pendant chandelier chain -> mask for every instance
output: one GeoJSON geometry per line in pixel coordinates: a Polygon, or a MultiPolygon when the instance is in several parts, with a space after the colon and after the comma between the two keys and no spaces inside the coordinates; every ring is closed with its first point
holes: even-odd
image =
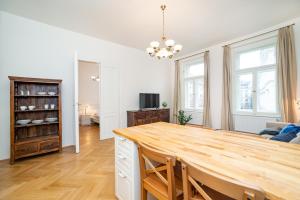
{"type": "Polygon", "coordinates": [[[162,5],[161,7],[163,16],[163,31],[162,40],[164,41],[166,39],[165,32],[165,13],[166,5],[162,5]]]}

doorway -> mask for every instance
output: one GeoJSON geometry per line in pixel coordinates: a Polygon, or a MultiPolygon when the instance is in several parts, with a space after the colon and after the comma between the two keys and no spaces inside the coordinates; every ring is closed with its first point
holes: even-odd
{"type": "Polygon", "coordinates": [[[99,140],[100,136],[100,92],[100,64],[95,62],[86,61],[78,60],[78,111],[79,133],[79,145],[83,147],[90,144],[91,140],[99,140]]]}
{"type": "Polygon", "coordinates": [[[98,75],[91,75],[89,78],[96,82],[99,86],[98,105],[98,115],[95,117],[99,119],[98,136],[99,140],[104,140],[109,139],[114,137],[113,130],[120,127],[120,76],[118,67],[110,66],[104,66],[99,63],[101,62],[94,62],[78,59],[78,55],[75,51],[74,58],[74,126],[75,152],[78,153],[80,152],[80,130],[79,126],[80,122],[80,114],[79,110],[81,110],[82,115],[85,115],[85,110],[88,116],[88,110],[85,106],[79,105],[79,65],[86,63],[91,63],[95,66],[98,65],[98,75]],[[101,135],[100,132],[100,125],[101,127],[101,135]]]}

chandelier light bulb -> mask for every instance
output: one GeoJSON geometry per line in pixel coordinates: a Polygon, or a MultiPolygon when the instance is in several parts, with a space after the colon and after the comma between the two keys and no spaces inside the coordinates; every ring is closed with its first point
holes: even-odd
{"type": "Polygon", "coordinates": [[[174,46],[175,45],[175,41],[171,39],[169,39],[165,41],[165,45],[170,48],[174,46]]]}
{"type": "Polygon", "coordinates": [[[174,46],[174,50],[177,52],[181,51],[182,49],[182,45],[178,44],[174,46]]]}
{"type": "Polygon", "coordinates": [[[91,80],[95,81],[100,82],[100,80],[99,76],[91,76],[91,78],[90,76],[91,80]]]}
{"type": "Polygon", "coordinates": [[[152,41],[150,44],[151,47],[155,49],[159,47],[159,42],[157,41],[152,41]]]}
{"type": "Polygon", "coordinates": [[[157,57],[162,57],[161,52],[161,50],[159,50],[156,54],[157,57]]]}
{"type": "Polygon", "coordinates": [[[160,52],[161,57],[164,58],[168,57],[169,55],[169,53],[166,48],[162,48],[160,52]]]}
{"type": "Polygon", "coordinates": [[[149,47],[146,49],[147,53],[151,54],[150,55],[154,53],[154,49],[152,47],[149,47]]]}

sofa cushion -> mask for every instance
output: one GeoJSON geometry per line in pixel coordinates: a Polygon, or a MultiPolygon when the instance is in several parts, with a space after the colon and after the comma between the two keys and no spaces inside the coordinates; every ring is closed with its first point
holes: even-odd
{"type": "Polygon", "coordinates": [[[296,137],[290,141],[290,143],[299,144],[300,144],[300,135],[296,137]]]}
{"type": "Polygon", "coordinates": [[[273,135],[264,134],[260,136],[264,138],[266,139],[269,139],[275,136],[273,135]]]}
{"type": "Polygon", "coordinates": [[[271,140],[275,140],[279,141],[288,142],[295,138],[296,136],[297,138],[297,133],[299,133],[300,131],[300,126],[297,126],[293,124],[288,124],[290,125],[285,126],[280,132],[279,134],[271,138],[271,140]]]}
{"type": "Polygon", "coordinates": [[[265,129],[260,132],[259,131],[259,135],[273,135],[274,136],[279,134],[280,130],[276,130],[271,128],[267,128],[265,129]]]}

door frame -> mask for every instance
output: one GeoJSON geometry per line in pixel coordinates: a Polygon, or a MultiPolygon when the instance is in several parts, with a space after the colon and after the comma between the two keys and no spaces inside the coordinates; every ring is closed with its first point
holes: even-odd
{"type": "MultiPolygon", "coordinates": [[[[99,83],[99,100],[98,104],[99,114],[99,127],[101,123],[101,77],[101,63],[100,61],[81,59],[79,58],[77,51],[75,51],[74,56],[74,119],[75,123],[74,126],[75,132],[74,130],[75,136],[75,151],[76,153],[80,153],[80,146],[79,127],[79,104],[78,100],[79,94],[79,77],[78,79],[79,73],[79,62],[87,62],[94,63],[98,65],[98,71],[100,80],[99,83]]],[[[100,140],[100,136],[101,128],[99,128],[99,138],[100,140]]]]}

